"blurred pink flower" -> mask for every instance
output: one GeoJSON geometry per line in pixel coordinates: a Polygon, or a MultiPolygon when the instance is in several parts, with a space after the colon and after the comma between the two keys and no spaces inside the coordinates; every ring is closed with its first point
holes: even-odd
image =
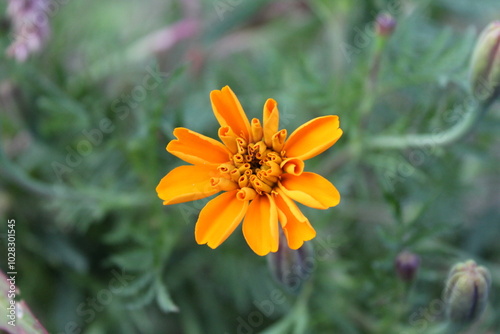
{"type": "Polygon", "coordinates": [[[13,40],[7,51],[8,56],[16,59],[17,61],[22,62],[26,60],[30,54],[40,51],[50,35],[50,29],[48,13],[51,0],[8,0],[7,14],[11,21],[13,30],[12,35],[13,40]]]}

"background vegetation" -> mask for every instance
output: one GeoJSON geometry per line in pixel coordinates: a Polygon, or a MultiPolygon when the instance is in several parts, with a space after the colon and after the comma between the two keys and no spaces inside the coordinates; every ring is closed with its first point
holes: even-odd
{"type": "MultiPolygon", "coordinates": [[[[482,318],[463,333],[500,333],[498,289],[500,282],[500,206],[500,104],[495,103],[474,128],[472,134],[448,146],[430,145],[420,148],[393,149],[373,144],[379,136],[438,132],[458,123],[471,100],[467,66],[478,32],[491,21],[500,17],[498,0],[372,1],[322,0],[108,1],[52,1],[57,5],[50,15],[52,34],[43,51],[22,64],[3,55],[0,64],[0,147],[0,220],[16,219],[18,288],[33,312],[50,333],[267,333],[448,333],[441,295],[448,270],[454,263],[471,258],[490,269],[493,279],[489,305],[482,318]],[[182,162],[164,151],[174,127],[183,126],[216,138],[217,124],[211,110],[209,92],[227,85],[237,93],[249,117],[261,117],[262,104],[270,96],[278,101],[282,115],[281,126],[291,131],[310,118],[330,114],[340,115],[344,135],[332,149],[307,163],[307,169],[323,174],[339,188],[343,200],[339,206],[325,211],[303,209],[319,233],[308,252],[309,266],[293,278],[303,285],[300,293],[293,294],[273,279],[265,259],[252,253],[238,230],[217,251],[196,244],[193,234],[194,224],[204,201],[163,207],[154,190],[160,178],[182,162]],[[421,267],[415,280],[409,284],[399,279],[393,267],[397,254],[406,249],[421,256],[421,267]],[[397,18],[397,28],[384,46],[377,42],[373,29],[375,17],[384,10],[397,18]],[[373,64],[378,52],[381,58],[378,76],[373,78],[373,64]]],[[[10,44],[8,18],[3,15],[0,33],[0,51],[10,44]]],[[[7,4],[0,3],[0,14],[7,4]]],[[[6,271],[4,255],[1,268],[6,271]]]]}

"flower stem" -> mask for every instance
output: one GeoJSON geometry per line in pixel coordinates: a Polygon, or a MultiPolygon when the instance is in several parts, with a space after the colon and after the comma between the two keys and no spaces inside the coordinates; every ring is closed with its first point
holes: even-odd
{"type": "Polygon", "coordinates": [[[484,115],[491,105],[493,101],[486,101],[488,102],[479,104],[475,103],[471,105],[463,117],[452,127],[445,131],[437,131],[433,133],[419,134],[413,134],[402,136],[384,136],[376,137],[365,143],[369,149],[401,149],[422,147],[431,146],[445,146],[453,143],[463,138],[469,133],[480,118],[484,115]]]}
{"type": "Polygon", "coordinates": [[[313,290],[313,286],[310,281],[305,284],[303,289],[292,308],[283,318],[276,322],[265,330],[259,333],[263,334],[286,333],[303,333],[307,327],[308,316],[307,305],[311,296],[313,290]]]}

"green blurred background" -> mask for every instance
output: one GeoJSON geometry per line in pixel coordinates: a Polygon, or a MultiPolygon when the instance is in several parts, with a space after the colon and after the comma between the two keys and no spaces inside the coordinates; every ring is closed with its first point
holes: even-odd
{"type": "MultiPolygon", "coordinates": [[[[450,333],[440,298],[448,270],[456,262],[471,258],[490,269],[493,279],[489,304],[482,318],[462,333],[500,333],[498,290],[500,282],[500,148],[500,103],[495,103],[467,137],[449,146],[399,150],[369,147],[366,143],[381,135],[433,132],[450,127],[461,118],[463,106],[469,101],[468,63],[478,32],[491,21],[500,18],[500,4],[497,0],[371,1],[284,0],[140,1],[54,0],[50,18],[52,33],[43,50],[22,64],[2,54],[0,65],[0,204],[2,253],[6,253],[7,219],[16,219],[17,284],[22,298],[50,333],[166,333],[170,334],[255,333],[450,333]],[[249,250],[239,229],[217,250],[195,244],[193,233],[197,215],[206,200],[164,207],[154,191],[162,176],[183,162],[164,151],[175,127],[182,126],[217,138],[217,124],[210,107],[209,92],[227,85],[235,91],[249,117],[260,117],[266,98],[277,99],[281,113],[281,127],[290,131],[315,116],[339,114],[344,135],[332,149],[306,163],[306,170],[321,173],[335,184],[343,197],[340,206],[324,211],[302,208],[318,232],[307,253],[313,264],[298,279],[302,292],[293,294],[271,276],[266,260],[249,250]],[[411,284],[401,281],[394,270],[396,255],[406,248],[422,258],[418,276],[411,284]],[[377,45],[373,27],[377,14],[389,11],[397,20],[397,28],[384,46],[377,45]],[[380,58],[378,77],[370,82],[377,51],[380,58]]],[[[0,50],[5,50],[11,41],[8,17],[0,14],[0,50]]],[[[6,257],[1,255],[1,269],[6,272],[6,257]]],[[[5,13],[6,2],[0,3],[0,13],[5,13]]]]}

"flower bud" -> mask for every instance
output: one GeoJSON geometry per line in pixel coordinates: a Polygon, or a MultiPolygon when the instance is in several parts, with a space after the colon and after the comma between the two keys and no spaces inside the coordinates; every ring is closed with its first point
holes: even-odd
{"type": "Polygon", "coordinates": [[[470,70],[470,79],[473,92],[477,99],[484,101],[494,98],[500,93],[500,21],[496,21],[489,24],[480,35],[477,42],[471,59],[470,70]]]}
{"type": "Polygon", "coordinates": [[[393,32],[396,26],[396,21],[394,17],[387,13],[382,13],[377,16],[375,23],[375,26],[376,34],[380,36],[387,37],[389,37],[393,32]]]}
{"type": "Polygon", "coordinates": [[[399,277],[404,281],[409,282],[413,280],[419,268],[420,264],[420,260],[419,256],[415,254],[408,251],[403,251],[396,257],[395,264],[396,271],[399,277]]]}
{"type": "Polygon", "coordinates": [[[456,323],[468,323],[473,321],[481,315],[487,303],[489,290],[491,283],[491,277],[489,272],[485,267],[479,266],[472,260],[456,264],[449,272],[444,294],[444,298],[446,305],[447,315],[450,320],[456,323]]]}
{"type": "Polygon", "coordinates": [[[303,246],[296,250],[290,249],[287,244],[286,239],[282,233],[280,239],[279,248],[277,252],[268,254],[267,257],[269,270],[277,282],[290,292],[296,294],[300,292],[304,283],[309,279],[314,269],[315,265],[314,259],[312,255],[312,248],[310,244],[305,242],[303,246]]]}

